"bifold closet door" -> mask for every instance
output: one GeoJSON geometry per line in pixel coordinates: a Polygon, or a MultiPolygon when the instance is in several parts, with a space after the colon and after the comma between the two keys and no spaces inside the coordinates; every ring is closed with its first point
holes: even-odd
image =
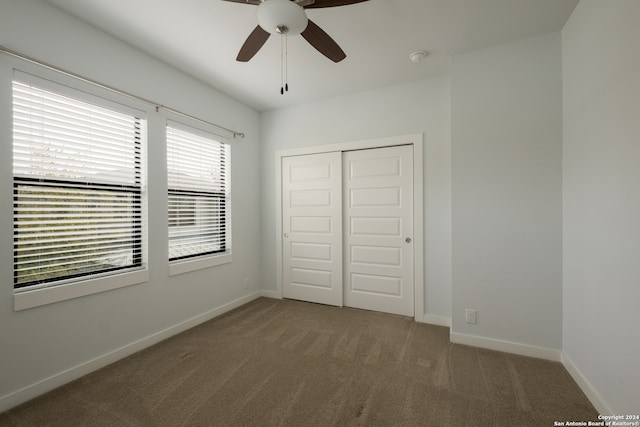
{"type": "Polygon", "coordinates": [[[282,165],[283,293],[283,297],[337,306],[342,306],[343,297],[342,214],[342,154],[337,152],[283,158],[282,165]]]}
{"type": "Polygon", "coordinates": [[[344,306],[360,308],[410,316],[414,316],[413,231],[413,147],[409,145],[375,149],[343,152],[343,178],[344,280],[344,306]]]}

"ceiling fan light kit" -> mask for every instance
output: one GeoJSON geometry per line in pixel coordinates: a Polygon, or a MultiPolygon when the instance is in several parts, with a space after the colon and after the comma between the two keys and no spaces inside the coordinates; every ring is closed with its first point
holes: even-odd
{"type": "Polygon", "coordinates": [[[303,8],[289,0],[268,0],[259,5],[256,13],[259,26],[270,34],[281,34],[285,33],[291,36],[297,35],[303,32],[308,24],[308,19],[303,8]]]}

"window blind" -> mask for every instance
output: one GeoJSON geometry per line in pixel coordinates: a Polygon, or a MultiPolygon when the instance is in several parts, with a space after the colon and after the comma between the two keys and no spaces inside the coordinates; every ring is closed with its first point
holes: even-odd
{"type": "Polygon", "coordinates": [[[84,277],[142,265],[141,170],[141,146],[144,122],[140,118],[101,106],[97,96],[95,105],[29,83],[13,81],[13,90],[14,288],[57,284],[61,280],[84,277]]]}
{"type": "Polygon", "coordinates": [[[167,135],[168,210],[169,236],[169,260],[176,260],[227,251],[227,226],[229,182],[229,145],[195,131],[191,132],[168,124],[166,131],[167,135]]]}

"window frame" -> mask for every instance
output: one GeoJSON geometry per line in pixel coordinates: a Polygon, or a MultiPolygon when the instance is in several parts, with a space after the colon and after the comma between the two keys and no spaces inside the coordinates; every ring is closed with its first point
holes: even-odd
{"type": "MultiPolygon", "coordinates": [[[[137,218],[140,222],[140,237],[139,241],[141,254],[137,265],[84,275],[53,280],[39,285],[35,284],[13,289],[14,301],[14,311],[22,310],[146,282],[149,278],[148,266],[147,217],[146,165],[147,127],[147,110],[141,103],[137,103],[126,97],[71,76],[64,75],[48,69],[19,61],[17,65],[13,65],[9,86],[15,81],[31,84],[48,91],[122,113],[134,116],[139,119],[142,126],[139,140],[140,144],[140,185],[136,195],[140,200],[137,218]]],[[[12,186],[15,192],[16,176],[11,170],[12,186]]],[[[11,123],[13,123],[14,112],[13,101],[11,101],[11,123]]],[[[12,135],[10,147],[12,153],[14,145],[12,135]]],[[[12,264],[12,278],[15,274],[15,264],[12,264]]],[[[13,159],[11,163],[13,169],[13,159]]]]}
{"type": "MultiPolygon", "coordinates": [[[[173,276],[193,271],[214,267],[232,262],[232,230],[231,169],[231,145],[229,139],[208,126],[185,118],[179,118],[169,117],[165,123],[165,143],[168,148],[168,132],[169,127],[215,141],[226,146],[227,154],[225,161],[225,188],[224,195],[225,207],[224,212],[225,250],[170,260],[168,252],[166,257],[169,261],[169,275],[173,276]]],[[[167,182],[167,238],[169,238],[169,196],[172,191],[167,182]]],[[[167,156],[167,181],[168,179],[168,154],[167,156]]],[[[169,244],[167,239],[167,251],[169,244]]]]}

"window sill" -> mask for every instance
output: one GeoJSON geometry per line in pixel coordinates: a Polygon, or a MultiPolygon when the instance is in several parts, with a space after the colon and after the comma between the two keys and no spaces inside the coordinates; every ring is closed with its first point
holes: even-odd
{"type": "Polygon", "coordinates": [[[204,256],[204,257],[181,261],[175,261],[169,264],[169,275],[172,276],[198,270],[212,267],[233,262],[232,261],[232,254],[229,252],[218,255],[210,256],[204,256]]]}
{"type": "Polygon", "coordinates": [[[78,281],[44,288],[31,290],[14,292],[14,311],[18,311],[85,296],[142,283],[148,281],[149,273],[147,269],[143,269],[112,275],[78,281]]]}

